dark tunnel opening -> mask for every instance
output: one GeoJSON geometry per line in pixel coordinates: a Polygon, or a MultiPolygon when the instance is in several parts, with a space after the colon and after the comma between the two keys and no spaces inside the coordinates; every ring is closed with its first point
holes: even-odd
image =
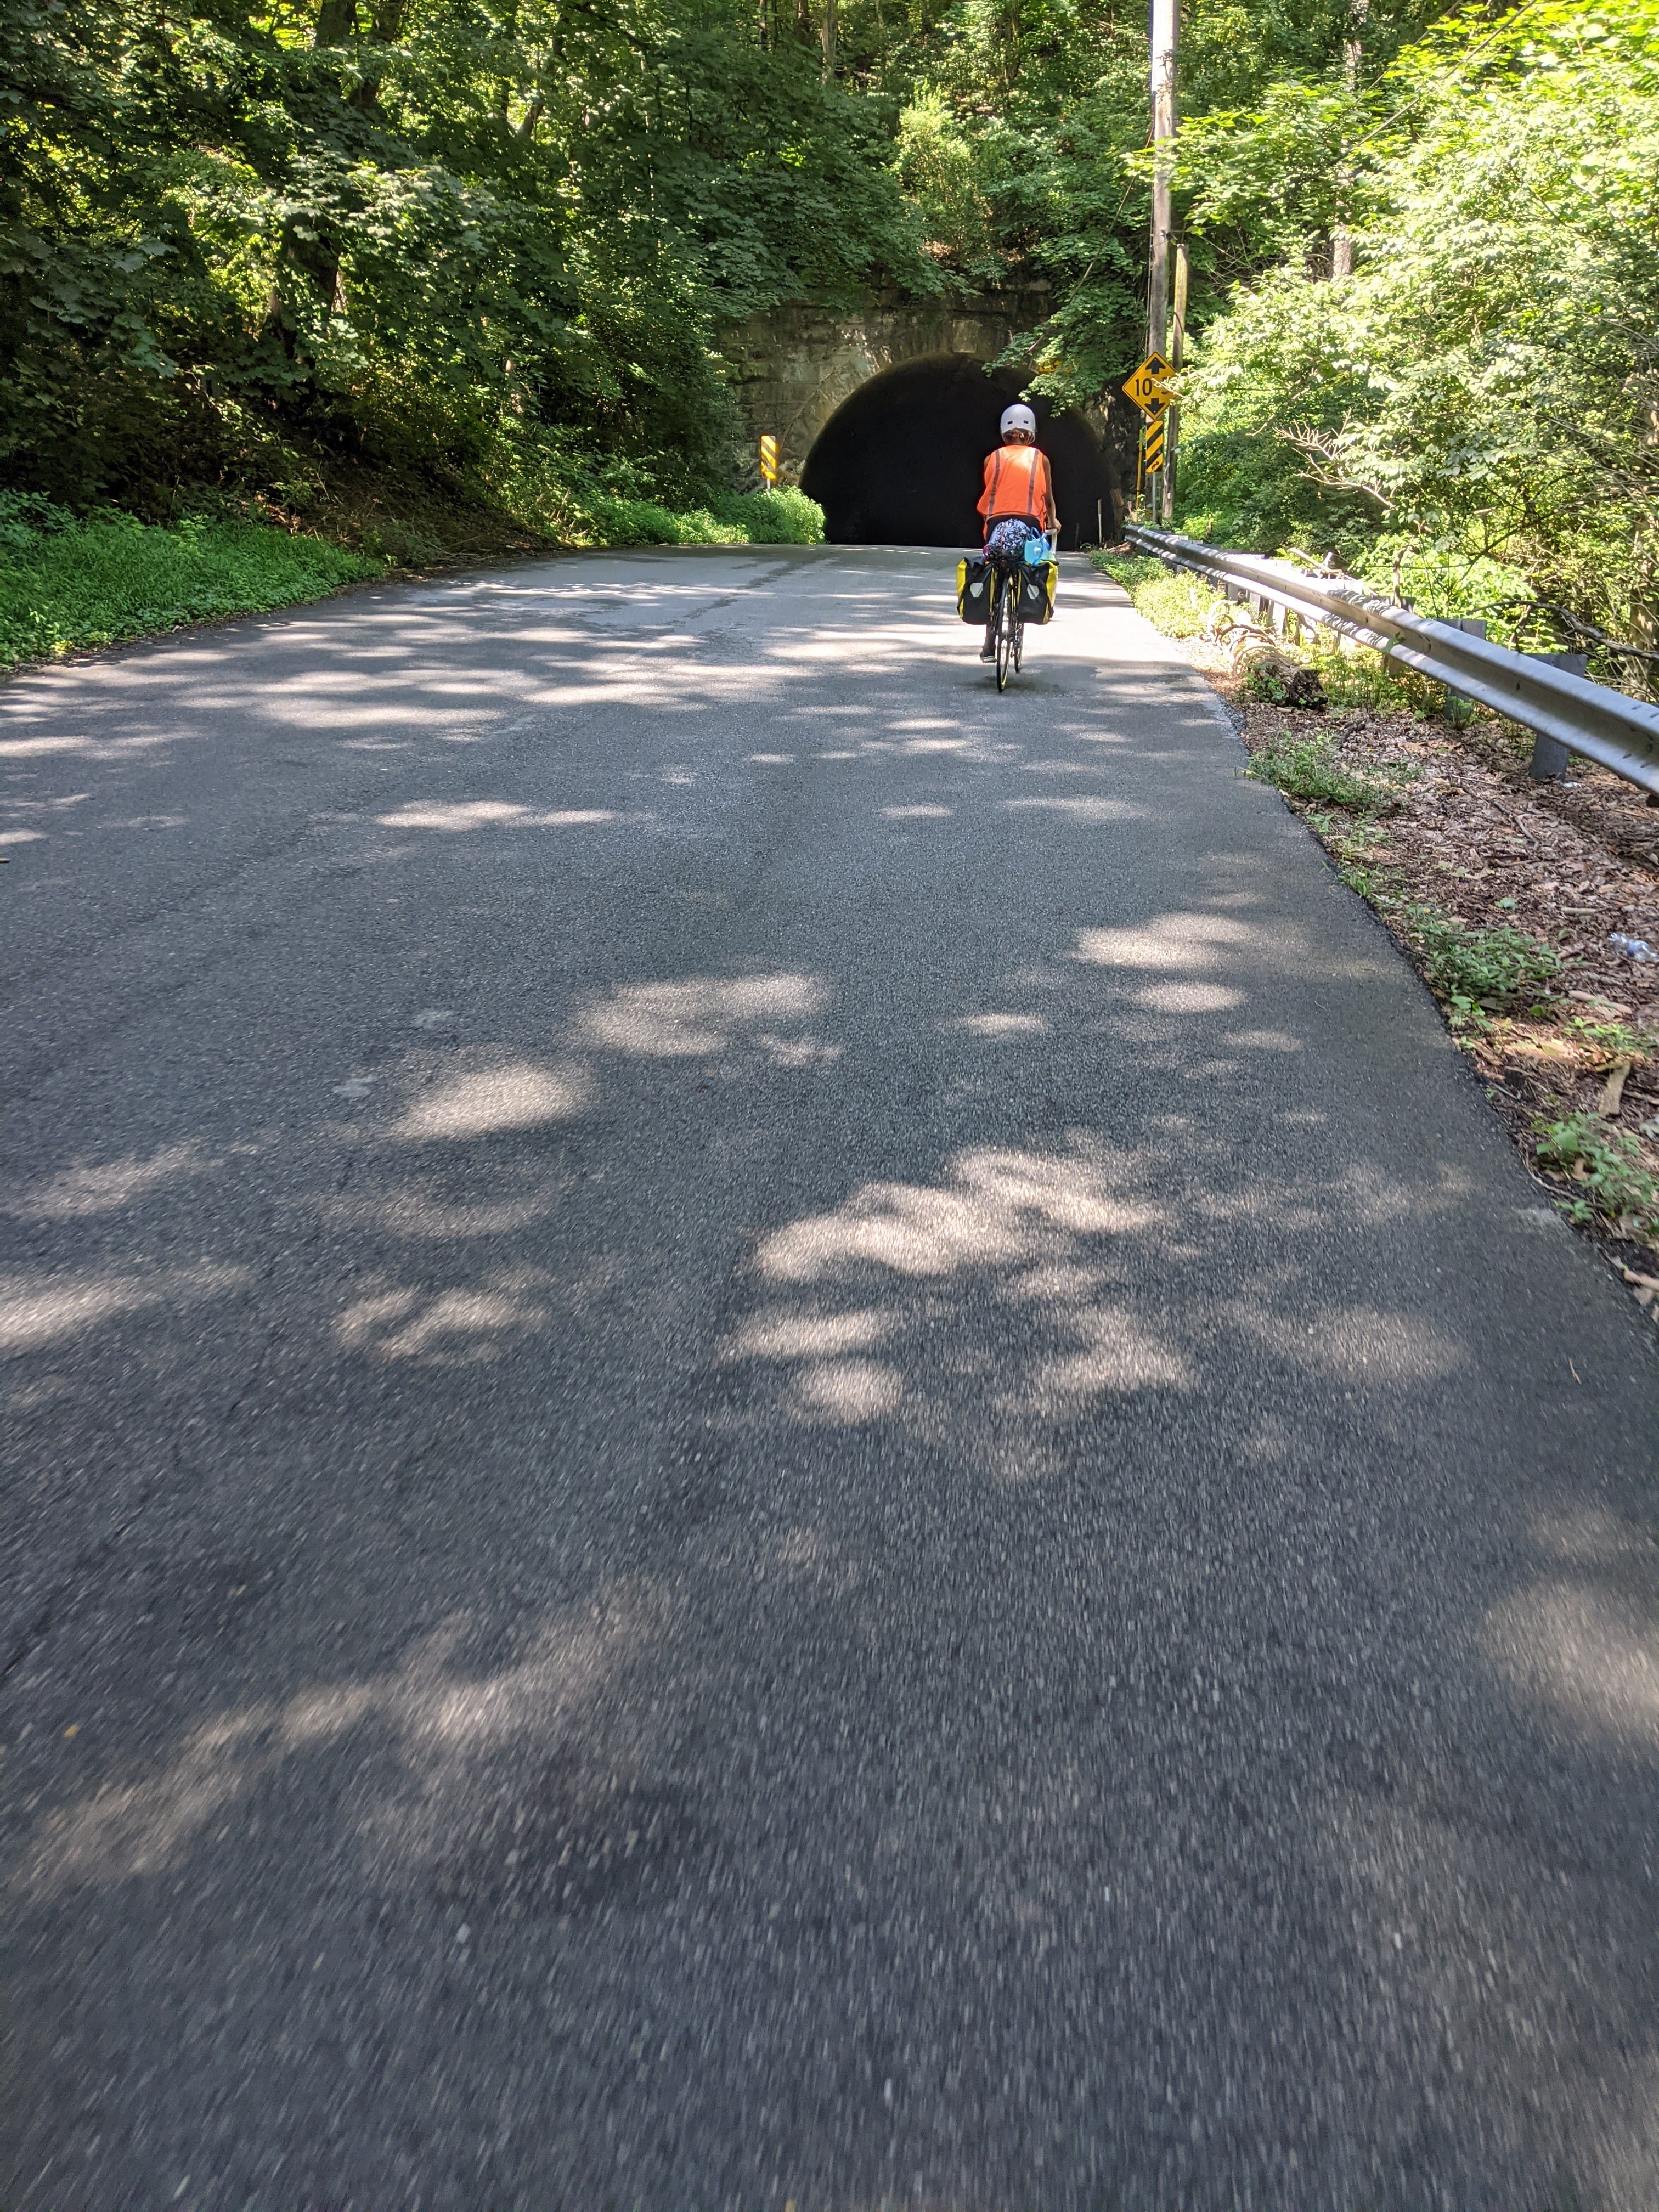
{"type": "MultiPolygon", "coordinates": [[[[980,543],[982,525],[976,511],[985,456],[1000,443],[1000,414],[1021,392],[1018,370],[991,370],[968,355],[947,354],[926,357],[880,373],[849,397],[830,419],[814,443],[802,471],[801,488],[823,507],[829,540],[966,547],[980,543]]],[[[1064,548],[1109,541],[1117,535],[1120,489],[1098,437],[1081,416],[1054,413],[1046,400],[1037,398],[1038,443],[1050,459],[1064,548]]]]}

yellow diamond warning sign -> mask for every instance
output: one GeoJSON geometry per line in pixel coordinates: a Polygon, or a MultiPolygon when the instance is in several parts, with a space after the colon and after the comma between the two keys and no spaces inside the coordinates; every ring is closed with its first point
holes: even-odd
{"type": "Polygon", "coordinates": [[[1123,384],[1121,389],[1137,406],[1150,416],[1158,415],[1173,403],[1174,395],[1166,380],[1173,373],[1170,362],[1160,354],[1152,353],[1123,384]]]}

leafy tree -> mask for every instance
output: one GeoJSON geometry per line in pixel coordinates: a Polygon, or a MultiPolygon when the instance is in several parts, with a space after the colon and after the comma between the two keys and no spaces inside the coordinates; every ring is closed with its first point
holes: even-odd
{"type": "MultiPolygon", "coordinates": [[[[1309,235],[1295,236],[1289,191],[1261,218],[1278,228],[1287,258],[1237,297],[1207,332],[1191,380],[1197,436],[1188,444],[1188,495],[1252,531],[1257,544],[1320,527],[1379,576],[1403,553],[1434,551],[1453,566],[1497,559],[1612,629],[1651,636],[1659,593],[1658,471],[1652,434],[1659,394],[1659,14],[1652,0],[1618,0],[1602,10],[1534,4],[1498,21],[1474,11],[1444,21],[1401,54],[1342,134],[1351,158],[1355,270],[1325,283],[1309,235]]],[[[1195,222],[1230,220],[1243,190],[1267,190],[1273,165],[1242,128],[1226,143],[1195,131],[1185,151],[1195,222]]],[[[1263,141],[1290,134],[1307,167],[1331,162],[1333,109],[1268,104],[1258,125],[1263,141]]],[[[1306,205],[1310,233],[1333,213],[1328,202],[1306,205]]]]}
{"type": "Polygon", "coordinates": [[[173,485],[237,472],[282,487],[306,453],[371,460],[404,457],[499,483],[526,465],[625,470],[633,488],[689,497],[720,475],[728,421],[713,343],[714,319],[811,289],[848,293],[872,280],[936,283],[890,162],[894,106],[825,80],[799,44],[762,46],[750,22],[692,1],[678,16],[646,0],[145,0],[119,15],[102,0],[18,0],[0,30],[0,120],[6,160],[0,208],[0,453],[14,477],[58,495],[165,503],[173,485]]]}

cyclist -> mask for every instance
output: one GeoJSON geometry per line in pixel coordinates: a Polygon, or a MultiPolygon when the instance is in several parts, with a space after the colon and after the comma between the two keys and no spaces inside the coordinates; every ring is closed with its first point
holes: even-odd
{"type": "Polygon", "coordinates": [[[1057,538],[1058,528],[1048,460],[1036,445],[1036,424],[1033,410],[1021,402],[1006,408],[999,423],[1003,444],[984,462],[984,490],[976,506],[985,520],[984,548],[996,571],[989,599],[985,638],[980,658],[986,662],[995,660],[995,628],[1000,597],[1008,573],[1021,562],[1028,539],[1045,534],[1052,543],[1057,538]]]}

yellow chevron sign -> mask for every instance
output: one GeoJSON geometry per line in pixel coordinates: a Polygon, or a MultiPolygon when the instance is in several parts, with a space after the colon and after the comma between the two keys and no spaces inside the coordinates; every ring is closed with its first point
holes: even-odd
{"type": "Polygon", "coordinates": [[[1164,465],[1165,446],[1165,426],[1161,414],[1149,420],[1144,433],[1143,461],[1144,473],[1149,476],[1157,473],[1164,465]]]}
{"type": "Polygon", "coordinates": [[[1159,353],[1151,353],[1121,387],[1127,396],[1147,415],[1155,417],[1173,403],[1174,395],[1166,380],[1173,374],[1170,363],[1159,353]]]}
{"type": "Polygon", "coordinates": [[[769,487],[775,487],[778,480],[779,468],[778,444],[775,437],[769,434],[762,437],[759,442],[760,471],[763,482],[769,487]]]}

